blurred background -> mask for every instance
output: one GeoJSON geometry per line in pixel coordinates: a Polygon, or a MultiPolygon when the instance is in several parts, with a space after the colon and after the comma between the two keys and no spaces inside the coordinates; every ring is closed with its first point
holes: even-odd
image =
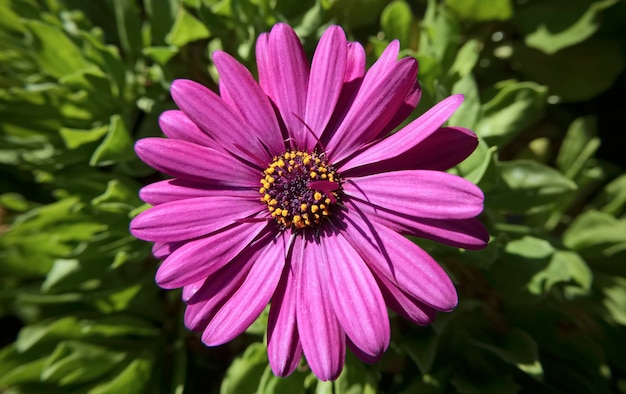
{"type": "Polygon", "coordinates": [[[626,393],[626,163],[624,153],[626,129],[626,2],[622,0],[101,0],[0,0],[0,393],[622,393],[626,393]],[[264,340],[266,312],[241,337],[219,348],[207,348],[183,326],[180,292],[160,290],[152,280],[159,261],[151,257],[149,244],[134,239],[128,232],[129,219],[147,207],[136,196],[141,185],[163,178],[138,160],[132,148],[136,138],[162,135],[156,122],[161,111],[175,107],[167,91],[173,78],[191,78],[216,90],[218,77],[209,56],[215,49],[227,50],[256,74],[254,55],[256,37],[280,20],[294,26],[310,57],[323,30],[331,24],[341,24],[351,40],[363,43],[371,65],[391,40],[399,39],[403,56],[417,57],[423,99],[409,121],[449,94],[464,93],[465,102],[448,123],[475,130],[481,143],[473,155],[451,171],[477,183],[487,195],[483,220],[492,238],[486,250],[470,252],[415,239],[449,271],[460,293],[460,306],[452,313],[440,314],[432,327],[417,327],[392,315],[392,344],[381,362],[369,366],[348,355],[345,371],[336,382],[318,382],[304,363],[289,379],[274,378],[268,366],[264,340]]]}

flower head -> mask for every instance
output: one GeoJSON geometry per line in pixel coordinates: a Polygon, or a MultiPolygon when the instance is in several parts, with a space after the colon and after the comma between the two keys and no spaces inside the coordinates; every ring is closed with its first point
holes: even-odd
{"type": "Polygon", "coordinates": [[[394,134],[389,134],[413,111],[421,95],[416,79],[417,63],[412,57],[398,60],[399,42],[393,41],[367,73],[363,46],[347,40],[342,29],[333,25],[321,37],[310,66],[294,30],[280,23],[256,42],[259,84],[242,65],[223,51],[212,56],[220,75],[220,95],[190,80],[176,80],[170,91],[180,110],[163,112],[159,122],[167,138],[147,138],[137,142],[136,151],[146,163],[174,178],[143,187],[140,197],[154,206],[133,219],[130,230],[136,237],[155,242],[153,253],[163,260],[155,279],[162,288],[183,288],[186,327],[202,332],[202,341],[209,346],[223,344],[243,332],[271,302],[268,326],[268,355],[273,372],[281,377],[292,373],[304,355],[310,368],[321,380],[335,379],[343,368],[346,345],[361,359],[370,363],[380,358],[391,340],[387,307],[418,325],[430,324],[438,311],[450,311],[458,304],[455,288],[443,269],[422,249],[402,235],[409,234],[472,250],[486,245],[487,233],[476,217],[483,209],[483,195],[478,187],[461,178],[443,171],[465,159],[476,147],[477,137],[468,129],[441,126],[463,101],[462,95],[449,97],[394,134]]]}

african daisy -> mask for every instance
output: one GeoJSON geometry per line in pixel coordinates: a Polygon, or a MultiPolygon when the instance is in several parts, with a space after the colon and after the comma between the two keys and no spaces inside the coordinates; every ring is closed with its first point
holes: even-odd
{"type": "Polygon", "coordinates": [[[314,375],[324,380],[336,379],[343,368],[346,346],[367,363],[378,360],[391,342],[387,307],[416,324],[425,325],[434,320],[436,311],[451,311],[457,304],[456,290],[444,270],[422,249],[403,235],[413,235],[468,249],[482,248],[489,236],[476,217],[483,210],[483,195],[478,186],[444,171],[465,159],[477,146],[477,137],[466,128],[441,126],[463,101],[462,95],[452,95],[397,132],[390,134],[414,109],[420,97],[415,58],[398,59],[399,43],[394,40],[366,73],[364,48],[358,43],[348,42],[342,29],[334,25],[324,33],[316,49],[310,67],[296,33],[288,25],[280,24],[258,38],[256,50],[259,84],[244,66],[223,51],[212,54],[220,77],[220,95],[190,80],[174,80],[170,92],[180,110],[166,111],[160,118],[160,125],[167,138],[148,138],[137,141],[136,152],[145,163],[173,177],[142,188],[141,199],[154,206],[133,219],[130,232],[140,239],[154,242],[154,255],[163,260],[155,279],[163,289],[183,288],[186,327],[202,333],[202,341],[209,346],[224,344],[243,332],[271,302],[267,332],[268,356],[275,375],[288,376],[298,365],[303,354],[314,375]]]}

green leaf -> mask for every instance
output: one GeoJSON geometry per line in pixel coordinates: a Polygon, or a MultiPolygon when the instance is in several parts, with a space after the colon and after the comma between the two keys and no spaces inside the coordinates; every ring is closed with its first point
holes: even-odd
{"type": "Polygon", "coordinates": [[[610,41],[589,40],[562,50],[552,55],[547,55],[537,50],[523,46],[519,46],[514,49],[513,60],[519,65],[521,73],[527,78],[548,86],[551,94],[558,96],[562,101],[571,102],[588,100],[609,89],[624,69],[624,56],[619,44],[610,41]]]}
{"type": "Polygon", "coordinates": [[[74,259],[57,259],[48,273],[45,280],[42,284],[41,289],[43,293],[48,293],[54,290],[60,282],[62,283],[69,277],[75,276],[76,273],[81,271],[81,267],[79,261],[74,259]]]}
{"type": "Polygon", "coordinates": [[[577,189],[576,184],[554,169],[534,161],[522,160],[503,162],[499,164],[502,178],[504,182],[498,190],[492,192],[488,199],[488,203],[493,206],[514,212],[527,213],[534,213],[545,209],[555,203],[555,199],[577,189]]]}
{"type": "Polygon", "coordinates": [[[24,212],[33,207],[21,194],[9,192],[10,193],[6,193],[0,194],[0,205],[10,210],[17,212],[24,212]]]}
{"type": "Polygon", "coordinates": [[[546,268],[534,275],[527,287],[531,293],[538,295],[546,293],[557,283],[566,283],[573,282],[585,292],[590,290],[592,279],[592,273],[590,269],[583,259],[577,253],[570,251],[559,251],[554,253],[550,262],[546,268]]]}
{"type": "Polygon", "coordinates": [[[120,115],[113,115],[110,120],[109,129],[103,142],[97,147],[92,156],[89,163],[92,166],[106,166],[121,162],[129,161],[135,158],[133,147],[134,142],[129,133],[120,115]]]}
{"type": "Polygon", "coordinates": [[[68,316],[56,319],[45,320],[39,323],[27,325],[21,330],[15,343],[17,351],[24,353],[31,351],[42,352],[51,352],[59,342],[66,340],[84,340],[102,343],[115,343],[119,345],[124,340],[136,343],[143,338],[152,338],[158,335],[159,331],[150,323],[137,317],[124,315],[116,315],[112,316],[105,316],[95,319],[81,319],[76,316],[68,316]]]}
{"type": "Polygon", "coordinates": [[[154,363],[153,358],[148,352],[142,352],[139,356],[131,361],[121,372],[117,374],[110,380],[96,386],[89,391],[89,394],[117,394],[126,392],[131,393],[137,393],[146,392],[145,388],[153,378],[152,375],[152,368],[154,363]]]}
{"type": "Polygon", "coordinates": [[[138,187],[122,181],[118,179],[114,179],[107,182],[106,190],[103,194],[98,196],[91,201],[92,205],[99,210],[108,212],[121,213],[127,213],[134,209],[142,203],[138,196],[138,187]]]}
{"type": "Polygon", "coordinates": [[[256,392],[258,394],[280,394],[287,393],[292,394],[305,393],[305,380],[308,374],[297,370],[287,377],[278,377],[274,375],[269,365],[267,365],[261,380],[261,382],[256,392]]]}
{"type": "Polygon", "coordinates": [[[63,341],[56,347],[54,351],[46,360],[41,376],[42,381],[53,382],[63,386],[73,384],[89,382],[105,374],[111,370],[126,357],[126,353],[111,350],[105,347],[93,345],[87,343],[74,341],[63,341]]]}
{"type": "Polygon", "coordinates": [[[56,78],[71,74],[89,66],[82,55],[81,51],[67,35],[56,27],[34,20],[25,21],[25,26],[30,30],[34,37],[33,48],[33,54],[37,63],[41,70],[56,78]]]}
{"type": "Polygon", "coordinates": [[[469,74],[456,81],[452,87],[451,94],[464,94],[464,99],[463,104],[459,107],[449,119],[448,122],[449,125],[458,126],[468,128],[473,130],[480,119],[481,113],[481,104],[479,96],[478,87],[475,79],[473,75],[469,74]]]}
{"type": "Polygon", "coordinates": [[[408,48],[410,44],[411,33],[413,21],[413,15],[410,6],[403,0],[394,0],[386,6],[381,15],[380,24],[387,40],[398,39],[400,42],[402,48],[408,48]]]}
{"type": "Polygon", "coordinates": [[[248,334],[257,335],[263,337],[266,332],[268,322],[269,310],[269,305],[265,307],[265,308],[256,320],[244,331],[248,334]]]}
{"type": "Polygon", "coordinates": [[[108,126],[103,126],[88,130],[82,130],[66,128],[61,128],[59,131],[61,137],[66,147],[71,150],[75,149],[82,146],[86,144],[92,143],[101,139],[107,132],[109,128],[108,126]]]}
{"type": "Polygon", "coordinates": [[[442,5],[438,5],[435,1],[429,0],[428,3],[427,11],[422,22],[418,55],[431,57],[442,66],[442,69],[448,69],[454,60],[458,46],[460,34],[459,24],[455,15],[442,5]]]}
{"type": "Polygon", "coordinates": [[[165,43],[165,37],[170,30],[174,22],[176,16],[180,9],[179,2],[176,0],[144,0],[143,2],[146,11],[150,19],[151,36],[152,36],[151,45],[161,45],[165,43]]]}
{"type": "Polygon", "coordinates": [[[523,238],[512,240],[506,244],[505,250],[507,253],[520,256],[526,259],[544,259],[550,257],[555,251],[551,244],[546,240],[530,236],[521,237],[523,238]]]}
{"type": "Polygon", "coordinates": [[[602,290],[604,294],[603,304],[611,318],[614,322],[623,326],[626,326],[626,279],[621,277],[611,277],[611,278],[603,280],[602,290]]]}
{"type": "Polygon", "coordinates": [[[428,331],[422,336],[402,340],[399,344],[400,347],[418,367],[422,374],[426,374],[430,373],[436,357],[439,344],[439,336],[435,335],[432,331],[428,331]]]}
{"type": "Polygon", "coordinates": [[[158,63],[163,66],[166,65],[169,60],[179,52],[179,48],[175,46],[162,46],[158,47],[148,47],[143,49],[143,54],[149,57],[158,63]]]}
{"type": "Polygon", "coordinates": [[[534,339],[526,332],[518,328],[514,328],[503,337],[492,344],[476,340],[471,342],[475,345],[489,351],[497,355],[504,361],[514,365],[530,375],[538,377],[544,374],[539,358],[538,346],[534,339]]]}
{"type": "Polygon", "coordinates": [[[607,258],[609,254],[605,253],[610,249],[605,249],[613,245],[626,242],[626,218],[619,220],[606,213],[590,210],[579,215],[563,234],[563,242],[567,247],[577,251],[594,247],[603,249],[602,255],[607,258]]]}
{"type": "Polygon", "coordinates": [[[124,0],[111,0],[113,6],[118,34],[122,48],[127,55],[132,59],[137,58],[141,52],[142,44],[141,29],[142,23],[136,2],[124,0]]]}
{"type": "Polygon", "coordinates": [[[177,47],[181,47],[190,42],[210,37],[210,31],[203,23],[183,8],[181,8],[177,15],[176,19],[172,28],[165,38],[166,43],[177,47]]]}
{"type": "Polygon", "coordinates": [[[479,21],[502,20],[506,20],[510,19],[513,13],[511,1],[509,0],[446,0],[446,5],[455,11],[461,19],[479,21]]]}
{"type": "Polygon", "coordinates": [[[107,293],[108,294],[99,295],[92,300],[93,304],[103,313],[111,313],[123,311],[129,308],[132,303],[142,295],[142,289],[145,293],[145,285],[141,283],[138,283],[133,285],[127,286],[120,289],[115,289],[107,293]]]}
{"type": "Polygon", "coordinates": [[[496,161],[496,147],[489,148],[484,141],[480,140],[475,151],[466,159],[456,167],[458,175],[462,176],[471,182],[480,186],[483,192],[487,192],[498,186],[499,180],[498,167],[496,161]]]}
{"type": "Polygon", "coordinates": [[[27,356],[19,354],[14,345],[9,345],[0,351],[0,388],[26,383],[35,382],[39,382],[41,373],[44,367],[46,358],[32,359],[27,356]]]}
{"type": "Polygon", "coordinates": [[[608,184],[604,189],[602,199],[606,202],[602,209],[603,212],[615,215],[617,216],[626,206],[626,174],[623,174],[608,184]]]}
{"type": "Polygon", "coordinates": [[[543,0],[529,3],[519,8],[519,12],[516,16],[515,21],[525,37],[525,41],[528,46],[542,51],[547,54],[553,54],[560,50],[579,43],[592,36],[600,28],[600,12],[618,3],[619,0],[602,0],[598,1],[580,0],[543,0]]]}
{"type": "Polygon", "coordinates": [[[124,90],[127,86],[126,75],[126,68],[121,58],[117,47],[110,45],[106,45],[99,40],[95,35],[84,32],[80,32],[85,44],[83,52],[88,59],[99,66],[99,67],[107,76],[110,85],[110,90],[114,97],[124,98],[124,90]]]}
{"type": "Polygon", "coordinates": [[[568,178],[573,179],[578,175],[587,161],[594,155],[600,144],[600,139],[595,137],[596,131],[596,123],[595,118],[591,117],[577,118],[570,126],[561,146],[556,162],[557,166],[568,178]]]}
{"type": "Polygon", "coordinates": [[[480,137],[485,138],[489,146],[505,144],[526,128],[536,122],[543,114],[548,93],[547,88],[533,82],[525,82],[505,81],[496,86],[498,90],[495,96],[483,105],[483,116],[475,130],[480,137]]]}
{"type": "Polygon", "coordinates": [[[344,369],[333,385],[335,394],[376,394],[378,391],[378,378],[376,373],[362,362],[355,357],[352,353],[348,353],[346,357],[344,369]]]}
{"type": "Polygon", "coordinates": [[[468,76],[476,65],[479,58],[481,45],[479,41],[474,39],[470,39],[459,50],[454,62],[448,71],[448,74],[453,76],[455,75],[461,78],[468,76]]]}
{"type": "Polygon", "coordinates": [[[267,365],[267,349],[262,343],[252,343],[245,351],[243,355],[234,360],[226,372],[220,390],[220,394],[227,394],[252,393],[256,392],[267,365]]]}

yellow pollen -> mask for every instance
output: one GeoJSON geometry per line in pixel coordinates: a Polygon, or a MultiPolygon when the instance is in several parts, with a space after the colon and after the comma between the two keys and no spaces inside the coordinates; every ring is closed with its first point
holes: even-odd
{"type": "Polygon", "coordinates": [[[334,214],[333,206],[335,201],[341,200],[341,179],[337,174],[333,166],[327,162],[323,153],[311,152],[296,150],[291,150],[274,157],[260,175],[260,201],[267,205],[269,213],[282,231],[290,228],[294,231],[311,227],[315,229],[322,225],[326,218],[334,214]],[[313,183],[318,183],[318,180],[331,181],[335,186],[331,185],[330,190],[315,190],[313,183]]]}

